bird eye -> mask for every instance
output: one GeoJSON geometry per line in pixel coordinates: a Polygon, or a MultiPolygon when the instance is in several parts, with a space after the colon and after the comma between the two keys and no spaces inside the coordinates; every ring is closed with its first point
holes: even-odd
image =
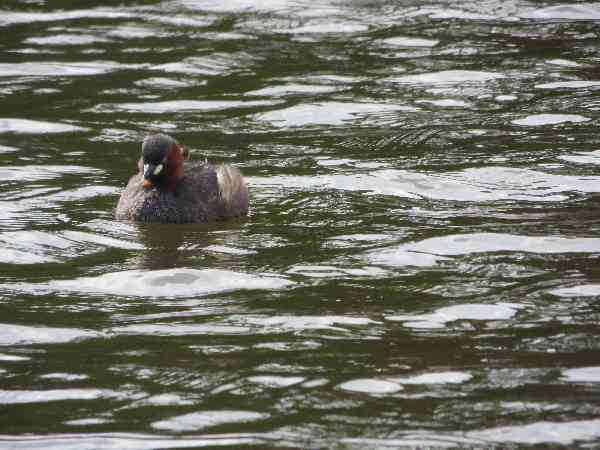
{"type": "Polygon", "coordinates": [[[163,164],[158,164],[155,169],[153,174],[156,176],[158,176],[163,169],[163,164]]]}

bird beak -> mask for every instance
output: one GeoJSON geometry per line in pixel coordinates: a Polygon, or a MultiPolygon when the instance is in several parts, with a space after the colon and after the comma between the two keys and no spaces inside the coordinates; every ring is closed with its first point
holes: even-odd
{"type": "Polygon", "coordinates": [[[152,177],[156,168],[156,166],[152,164],[145,164],[143,168],[143,187],[147,189],[149,189],[153,187],[153,182],[151,181],[151,177],[152,177]]]}

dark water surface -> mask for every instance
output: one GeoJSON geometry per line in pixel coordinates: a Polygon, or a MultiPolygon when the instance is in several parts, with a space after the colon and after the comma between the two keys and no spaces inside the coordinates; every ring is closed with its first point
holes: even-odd
{"type": "Polygon", "coordinates": [[[339,449],[529,447],[600,448],[600,3],[536,1],[405,1],[173,0],[84,2],[4,0],[0,10],[0,449],[290,448],[339,449]],[[112,220],[118,194],[135,168],[143,136],[156,130],[172,134],[190,149],[194,158],[234,164],[242,169],[251,188],[252,215],[246,220],[203,226],[137,226],[112,220]]]}

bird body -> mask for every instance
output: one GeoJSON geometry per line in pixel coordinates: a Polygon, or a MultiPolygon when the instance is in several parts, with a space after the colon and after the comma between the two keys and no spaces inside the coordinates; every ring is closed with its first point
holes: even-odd
{"type": "Polygon", "coordinates": [[[247,215],[248,209],[248,192],[244,179],[238,170],[228,165],[214,166],[208,163],[184,163],[185,152],[173,138],[161,134],[150,136],[144,140],[142,156],[138,164],[139,172],[130,179],[118,202],[115,212],[116,219],[147,223],[202,223],[234,217],[247,215]]]}

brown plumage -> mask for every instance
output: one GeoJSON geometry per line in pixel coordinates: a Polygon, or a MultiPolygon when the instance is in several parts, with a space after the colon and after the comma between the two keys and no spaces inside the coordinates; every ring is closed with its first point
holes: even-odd
{"type": "Polygon", "coordinates": [[[130,179],[118,202],[115,212],[116,219],[140,222],[175,223],[201,223],[246,215],[248,211],[248,191],[245,181],[238,170],[228,165],[214,166],[208,163],[183,163],[188,155],[175,139],[163,134],[147,136],[142,145],[142,156],[138,164],[139,172],[130,179]]]}

